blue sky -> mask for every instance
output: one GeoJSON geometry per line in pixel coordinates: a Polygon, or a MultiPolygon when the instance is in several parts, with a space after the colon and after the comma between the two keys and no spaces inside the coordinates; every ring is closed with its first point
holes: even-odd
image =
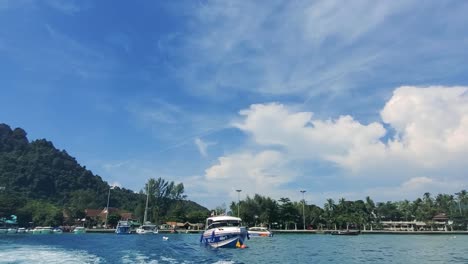
{"type": "Polygon", "coordinates": [[[0,121],[26,130],[30,139],[46,138],[75,157],[78,161],[110,183],[138,191],[151,176],[184,183],[188,198],[211,208],[237,200],[236,189],[242,189],[242,197],[258,193],[278,199],[285,196],[297,201],[302,198],[299,190],[305,189],[307,202],[322,205],[326,198],[364,199],[368,194],[377,201],[412,199],[428,191],[432,193],[453,193],[467,187],[465,158],[468,153],[468,23],[468,3],[464,1],[421,2],[417,1],[215,1],[116,1],[0,0],[0,121]]]}

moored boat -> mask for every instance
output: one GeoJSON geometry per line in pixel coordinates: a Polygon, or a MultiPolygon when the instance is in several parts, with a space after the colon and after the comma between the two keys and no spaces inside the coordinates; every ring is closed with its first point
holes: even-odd
{"type": "Polygon", "coordinates": [[[250,237],[272,237],[273,235],[274,234],[265,227],[251,227],[249,228],[248,229],[248,233],[250,237]]]}
{"type": "Polygon", "coordinates": [[[130,221],[119,221],[115,230],[115,233],[120,234],[130,234],[131,232],[131,226],[129,222],[130,221]]]}
{"type": "Polygon", "coordinates": [[[62,234],[63,232],[64,231],[60,228],[54,228],[53,231],[54,234],[62,234]]]}
{"type": "Polygon", "coordinates": [[[86,233],[86,231],[85,227],[79,226],[77,227],[75,227],[73,231],[74,234],[82,234],[86,233]]]}
{"type": "Polygon", "coordinates": [[[146,222],[148,223],[143,224],[145,225],[142,225],[136,229],[136,233],[139,234],[158,234],[158,230],[156,225],[146,222]]]}
{"type": "Polygon", "coordinates": [[[205,245],[209,245],[215,248],[226,248],[245,247],[244,241],[248,238],[248,233],[246,228],[241,226],[241,218],[229,216],[215,216],[207,218],[206,223],[206,228],[201,237],[199,241],[205,244],[205,245]]]}
{"type": "Polygon", "coordinates": [[[52,227],[39,227],[41,226],[34,228],[32,233],[35,234],[52,234],[53,232],[53,231],[52,227]]]}
{"type": "Polygon", "coordinates": [[[17,228],[8,228],[7,230],[7,234],[13,234],[17,233],[17,228]]]}
{"type": "Polygon", "coordinates": [[[335,231],[331,232],[331,235],[359,235],[360,233],[360,231],[358,230],[353,230],[355,231],[349,230],[337,230],[339,231],[335,231]]]}
{"type": "Polygon", "coordinates": [[[142,225],[136,229],[136,233],[139,234],[158,234],[158,230],[157,226],[148,221],[147,220],[148,207],[149,197],[149,184],[147,184],[147,192],[146,203],[145,207],[144,216],[143,225],[142,225]]]}

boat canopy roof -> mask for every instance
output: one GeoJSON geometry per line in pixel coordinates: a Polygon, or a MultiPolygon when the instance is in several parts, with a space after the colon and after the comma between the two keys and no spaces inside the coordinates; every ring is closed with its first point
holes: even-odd
{"type": "Polygon", "coordinates": [[[214,217],[210,217],[206,220],[214,222],[223,221],[241,221],[241,218],[230,216],[212,216],[214,217]]]}

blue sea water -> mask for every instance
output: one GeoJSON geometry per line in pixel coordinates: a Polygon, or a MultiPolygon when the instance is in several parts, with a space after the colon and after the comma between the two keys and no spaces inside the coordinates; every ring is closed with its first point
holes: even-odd
{"type": "Polygon", "coordinates": [[[76,235],[72,234],[52,235],[39,235],[18,234],[14,235],[0,235],[0,263],[218,263],[376,263],[468,263],[468,235],[370,235],[348,236],[284,234],[278,234],[270,238],[252,238],[246,242],[248,249],[212,249],[199,244],[200,235],[192,234],[180,234],[166,235],[169,239],[163,240],[163,235],[136,235],[90,234],[76,235]]]}

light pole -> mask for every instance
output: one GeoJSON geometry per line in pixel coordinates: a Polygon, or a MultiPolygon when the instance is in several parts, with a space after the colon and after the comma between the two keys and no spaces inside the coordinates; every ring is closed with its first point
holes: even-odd
{"type": "Polygon", "coordinates": [[[243,191],[239,189],[235,191],[238,192],[238,217],[240,217],[240,192],[243,191]]]}
{"type": "Polygon", "coordinates": [[[109,209],[110,193],[111,190],[114,189],[114,186],[112,186],[109,188],[108,195],[107,204],[106,208],[106,212],[105,227],[107,228],[108,219],[109,209]]]}
{"type": "Polygon", "coordinates": [[[305,231],[305,204],[304,193],[307,191],[303,190],[300,190],[301,194],[302,192],[303,200],[303,228],[305,231]]]}

